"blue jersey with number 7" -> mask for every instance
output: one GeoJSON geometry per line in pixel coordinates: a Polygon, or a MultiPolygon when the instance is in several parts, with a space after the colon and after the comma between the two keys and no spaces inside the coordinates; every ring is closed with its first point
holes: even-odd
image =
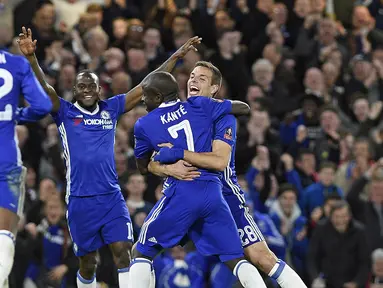
{"type": "MultiPolygon", "coordinates": [[[[213,123],[222,116],[231,113],[232,107],[231,101],[225,100],[216,100],[211,98],[199,96],[189,97],[186,102],[176,101],[161,104],[158,108],[152,111],[137,121],[134,128],[135,144],[135,154],[136,158],[142,158],[150,156],[155,151],[159,150],[158,145],[162,143],[172,143],[175,147],[199,153],[212,151],[213,127],[213,123]]],[[[199,180],[213,180],[220,181],[220,173],[215,171],[211,171],[200,169],[201,173],[199,180]]]]}

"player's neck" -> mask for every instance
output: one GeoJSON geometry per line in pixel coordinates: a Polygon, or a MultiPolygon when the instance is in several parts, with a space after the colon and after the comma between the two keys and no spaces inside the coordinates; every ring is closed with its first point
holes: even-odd
{"type": "Polygon", "coordinates": [[[174,97],[165,97],[163,103],[175,102],[180,98],[176,97],[172,96],[174,97]]]}
{"type": "Polygon", "coordinates": [[[83,106],[80,102],[76,102],[81,108],[90,112],[94,112],[97,107],[98,103],[96,102],[94,105],[90,106],[83,106]]]}

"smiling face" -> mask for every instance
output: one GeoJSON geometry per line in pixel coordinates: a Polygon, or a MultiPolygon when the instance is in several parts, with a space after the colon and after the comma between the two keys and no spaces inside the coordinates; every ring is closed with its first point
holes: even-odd
{"type": "Polygon", "coordinates": [[[76,82],[73,90],[75,99],[80,105],[86,109],[90,109],[90,108],[94,107],[99,100],[101,89],[99,85],[99,81],[98,76],[91,72],[85,71],[79,73],[76,78],[76,82]]]}
{"type": "Polygon", "coordinates": [[[210,63],[206,62],[201,63],[201,65],[197,64],[199,63],[198,61],[196,65],[191,73],[189,79],[187,83],[188,97],[195,96],[203,96],[212,97],[218,92],[221,85],[222,77],[218,69],[210,63]]]}

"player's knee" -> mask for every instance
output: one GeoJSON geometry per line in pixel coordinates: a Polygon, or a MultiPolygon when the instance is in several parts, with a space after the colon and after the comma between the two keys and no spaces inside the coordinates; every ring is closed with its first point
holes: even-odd
{"type": "Polygon", "coordinates": [[[148,258],[146,257],[137,250],[137,243],[135,243],[132,248],[131,255],[132,255],[132,259],[139,258],[148,258]]]}
{"type": "Polygon", "coordinates": [[[276,263],[278,259],[272,251],[268,248],[267,244],[263,241],[258,243],[257,243],[245,248],[245,254],[247,259],[254,265],[265,273],[269,273],[276,263]]]}
{"type": "Polygon", "coordinates": [[[116,267],[119,269],[129,267],[131,258],[130,253],[132,246],[133,245],[129,242],[122,242],[117,244],[112,248],[112,250],[116,267]]]}
{"type": "Polygon", "coordinates": [[[240,261],[245,260],[245,258],[243,257],[241,258],[240,258],[229,260],[223,263],[232,271],[234,271],[234,270],[236,266],[240,261]]]}
{"type": "Polygon", "coordinates": [[[96,257],[96,253],[93,253],[80,257],[80,273],[83,278],[87,279],[91,279],[94,275],[96,271],[97,261],[96,257]]]}

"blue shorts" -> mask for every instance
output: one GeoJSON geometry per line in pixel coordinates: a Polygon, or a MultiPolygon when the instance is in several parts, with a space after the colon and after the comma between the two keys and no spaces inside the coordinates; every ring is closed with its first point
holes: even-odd
{"type": "Polygon", "coordinates": [[[254,244],[265,240],[263,235],[259,229],[253,218],[249,212],[249,208],[245,206],[243,192],[238,189],[238,193],[225,194],[224,197],[231,211],[231,213],[235,221],[242,244],[243,248],[245,248],[254,244]]]}
{"type": "Polygon", "coordinates": [[[184,181],[176,181],[166,188],[164,195],[157,203],[147,217],[142,227],[137,244],[137,250],[142,254],[148,257],[154,258],[163,248],[170,248],[178,245],[187,233],[194,243],[198,251],[204,256],[215,255],[219,256],[220,260],[223,262],[242,257],[243,251],[235,223],[228,207],[222,195],[220,183],[212,181],[203,181],[195,180],[190,182],[184,181]]]}
{"type": "Polygon", "coordinates": [[[69,199],[67,215],[68,225],[72,240],[74,244],[74,253],[79,257],[88,254],[97,250],[105,245],[111,244],[117,242],[133,242],[133,230],[129,212],[121,192],[85,197],[80,197],[70,196],[69,199]]]}
{"type": "Polygon", "coordinates": [[[0,207],[10,210],[16,214],[20,217],[23,215],[24,204],[25,194],[25,185],[26,167],[18,167],[11,171],[5,176],[6,180],[4,181],[0,181],[0,207]]]}

